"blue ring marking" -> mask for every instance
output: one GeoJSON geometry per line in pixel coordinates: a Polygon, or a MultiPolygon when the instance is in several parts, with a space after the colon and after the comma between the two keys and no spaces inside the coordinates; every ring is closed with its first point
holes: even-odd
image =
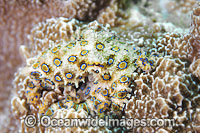
{"type": "Polygon", "coordinates": [[[41,69],[45,72],[47,73],[48,71],[49,73],[49,68],[47,64],[46,64],[42,64],[41,69]],[[47,67],[48,69],[47,71],[46,71],[42,69],[43,65],[47,67]]]}
{"type": "Polygon", "coordinates": [[[80,76],[79,79],[82,79],[82,76],[80,76]]]}
{"type": "Polygon", "coordinates": [[[100,109],[100,113],[102,113],[106,111],[102,109],[104,108],[100,109]]]}
{"type": "Polygon", "coordinates": [[[62,81],[62,78],[58,75],[56,75],[55,78],[56,82],[57,81],[62,81]],[[57,76],[59,79],[59,80],[56,79],[57,76]]]}
{"type": "Polygon", "coordinates": [[[82,87],[81,86],[81,90],[84,90],[86,88],[82,87]]]}
{"type": "Polygon", "coordinates": [[[85,64],[84,62],[80,67],[81,70],[85,70],[85,69],[87,66],[86,62],[85,64]],[[83,69],[82,66],[85,65],[85,67],[83,69]]]}
{"type": "Polygon", "coordinates": [[[154,62],[153,60],[148,61],[153,63],[150,63],[151,66],[153,66],[154,62]]]}
{"type": "Polygon", "coordinates": [[[59,103],[57,103],[60,109],[62,109],[61,104],[60,106],[60,101],[57,102],[59,103]]]}
{"type": "Polygon", "coordinates": [[[101,102],[102,101],[96,100],[95,100],[93,104],[94,104],[94,105],[97,110],[97,106],[102,103],[101,102]],[[96,105],[95,106],[95,101],[98,101],[99,103],[96,105]]]}
{"type": "Polygon", "coordinates": [[[43,87],[41,83],[43,82],[40,82],[40,86],[43,88],[44,88],[48,87],[46,85],[46,83],[44,83],[45,87],[44,85],[43,87]]]}
{"type": "Polygon", "coordinates": [[[120,83],[124,83],[129,82],[129,78],[127,76],[121,76],[120,78],[120,83]],[[121,81],[121,79],[124,77],[128,78],[127,79],[126,81],[121,81]]]}
{"type": "Polygon", "coordinates": [[[72,79],[73,77],[74,76],[70,73],[66,73],[65,75],[67,79],[72,79]],[[68,75],[68,74],[72,76],[70,78],[66,76],[68,75]]]}
{"type": "Polygon", "coordinates": [[[64,99],[66,100],[64,101],[69,102],[73,100],[67,100],[68,97],[70,97],[72,96],[67,96],[67,98],[64,99]]]}
{"type": "Polygon", "coordinates": [[[112,77],[108,74],[104,74],[102,77],[103,77],[103,80],[110,80],[111,78],[112,77]],[[105,79],[104,76],[107,75],[110,77],[107,79],[105,79]]]}
{"type": "Polygon", "coordinates": [[[77,93],[76,95],[76,98],[79,99],[80,99],[80,97],[77,93]]]}
{"type": "Polygon", "coordinates": [[[106,90],[107,92],[105,95],[104,95],[102,91],[101,94],[104,96],[109,96],[108,95],[108,91],[109,90],[105,89],[103,91],[106,90]]]}
{"type": "Polygon", "coordinates": [[[82,46],[83,46],[87,45],[88,42],[86,41],[83,41],[79,44],[82,46]],[[87,44],[83,44],[82,43],[84,42],[87,44]]]}
{"type": "Polygon", "coordinates": [[[108,61],[109,66],[110,65],[113,64],[114,60],[113,58],[109,58],[108,61]],[[111,64],[110,62],[111,60],[111,64]]]}
{"type": "Polygon", "coordinates": [[[115,98],[117,94],[115,92],[114,95],[110,96],[113,98],[115,98]]]}
{"type": "Polygon", "coordinates": [[[34,69],[35,69],[39,68],[40,64],[39,66],[39,62],[37,62],[32,65],[34,69]],[[34,67],[35,64],[38,64],[37,67],[34,67]]]}
{"type": "Polygon", "coordinates": [[[103,65],[99,65],[101,67],[105,67],[103,65]]]}
{"type": "Polygon", "coordinates": [[[82,57],[83,56],[87,54],[88,54],[88,50],[84,50],[82,51],[81,52],[82,57]],[[84,52],[86,51],[86,53],[84,55],[83,52],[84,52]]]}
{"type": "Polygon", "coordinates": [[[96,49],[99,50],[103,50],[104,49],[104,45],[100,43],[99,42],[96,46],[96,49]],[[101,45],[103,47],[101,49],[97,47],[101,45]]]}
{"type": "Polygon", "coordinates": [[[50,106],[45,113],[46,115],[49,110],[50,110],[52,114],[53,115],[49,115],[50,117],[54,115],[54,111],[50,106]]]}
{"type": "Polygon", "coordinates": [[[96,98],[95,97],[91,97],[91,101],[95,101],[96,98]]]}
{"type": "Polygon", "coordinates": [[[88,107],[87,103],[82,103],[81,106],[81,108],[85,109],[83,108],[84,106],[85,105],[87,110],[86,110],[89,114],[90,111],[88,107]]]}
{"type": "Polygon", "coordinates": [[[27,95],[30,91],[28,91],[30,90],[26,91],[27,95]]]}
{"type": "Polygon", "coordinates": [[[91,89],[92,88],[88,87],[85,92],[86,97],[89,93],[91,89]],[[89,90],[89,91],[88,92],[88,90],[89,90]]]}
{"type": "MultiPolygon", "coordinates": [[[[116,111],[120,110],[119,109],[119,105],[115,104],[116,103],[111,103],[114,105],[118,107],[116,111]]],[[[113,106],[112,107],[113,109],[113,106]]]]}
{"type": "Polygon", "coordinates": [[[55,47],[51,50],[52,53],[56,53],[58,51],[58,47],[55,47]],[[55,49],[56,49],[56,50],[55,49]],[[55,51],[54,51],[55,50],[55,51]]]}
{"type": "Polygon", "coordinates": [[[115,52],[121,51],[120,50],[119,46],[118,49],[118,50],[113,49],[117,47],[118,46],[116,46],[111,49],[111,50],[115,52]]]}
{"type": "Polygon", "coordinates": [[[148,64],[148,59],[146,57],[143,61],[143,62],[147,62],[148,64]]]}
{"type": "Polygon", "coordinates": [[[143,61],[142,64],[142,65],[146,66],[146,63],[145,65],[143,61]]]}
{"type": "Polygon", "coordinates": [[[47,81],[51,83],[51,85],[55,85],[54,84],[50,79],[45,79],[45,81],[47,81]]]}
{"type": "Polygon", "coordinates": [[[100,86],[97,90],[94,91],[98,93],[102,90],[101,89],[100,86]]]}
{"type": "MultiPolygon", "coordinates": [[[[72,109],[75,104],[74,102],[71,107],[72,109]]],[[[76,109],[75,108],[75,110],[76,110],[76,109]]]]}
{"type": "Polygon", "coordinates": [[[122,99],[126,98],[127,94],[127,91],[120,91],[117,93],[117,98],[122,99]],[[118,93],[124,93],[125,92],[126,94],[126,95],[122,97],[123,98],[118,97],[118,93]]]}
{"type": "Polygon", "coordinates": [[[88,64],[88,66],[94,66],[94,64],[88,64]]]}
{"type": "Polygon", "coordinates": [[[127,63],[126,61],[122,61],[118,64],[118,68],[122,70],[127,68],[127,63]],[[126,66],[124,68],[120,68],[120,64],[122,63],[125,62],[126,64],[126,66]]]}
{"type": "Polygon", "coordinates": [[[95,82],[94,83],[94,84],[98,84],[98,81],[97,81],[95,82]]]}
{"type": "Polygon", "coordinates": [[[68,59],[69,62],[75,62],[76,61],[76,57],[77,56],[70,56],[68,59]],[[71,60],[69,59],[74,57],[75,59],[74,61],[69,61],[71,60]]]}
{"type": "Polygon", "coordinates": [[[114,81],[111,86],[111,87],[114,91],[115,87],[113,86],[117,86],[117,85],[114,81]]]}
{"type": "Polygon", "coordinates": [[[59,58],[55,58],[54,60],[54,64],[58,67],[60,66],[62,62],[59,58]],[[57,66],[55,62],[55,61],[58,60],[60,62],[57,66]]]}
{"type": "Polygon", "coordinates": [[[104,106],[108,106],[108,103],[104,103],[104,106]]]}
{"type": "Polygon", "coordinates": [[[33,82],[32,81],[28,83],[28,87],[32,89],[35,87],[33,82]],[[30,84],[31,83],[33,87],[30,87],[29,83],[30,84]]]}
{"type": "Polygon", "coordinates": [[[73,43],[71,43],[67,45],[67,48],[71,48],[75,46],[75,44],[73,43]],[[72,46],[71,47],[68,45],[72,44],[72,46]]]}
{"type": "Polygon", "coordinates": [[[36,71],[32,71],[34,72],[31,72],[31,75],[35,77],[34,79],[37,80],[41,79],[39,78],[41,75],[41,73],[36,71]],[[39,77],[35,75],[33,74],[39,74],[39,77]]]}

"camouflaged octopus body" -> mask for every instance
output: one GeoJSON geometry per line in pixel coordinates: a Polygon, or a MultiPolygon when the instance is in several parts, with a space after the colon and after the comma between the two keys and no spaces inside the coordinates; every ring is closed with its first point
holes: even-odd
{"type": "Polygon", "coordinates": [[[25,84],[26,95],[28,103],[38,107],[39,114],[53,115],[56,109],[61,108],[73,108],[77,110],[81,107],[88,112],[94,112],[99,115],[104,114],[109,111],[119,114],[124,109],[128,98],[133,90],[129,87],[132,82],[134,71],[138,68],[145,70],[143,71],[152,69],[155,60],[154,56],[143,54],[139,48],[135,48],[133,44],[128,44],[123,42],[113,33],[106,30],[102,30],[98,31],[93,29],[86,29],[72,41],[64,43],[50,48],[39,55],[25,68],[27,77],[24,84],[25,84]],[[43,99],[41,99],[43,91],[53,91],[55,90],[59,90],[63,93],[64,89],[66,94],[61,94],[63,97],[51,105],[43,99]]]}

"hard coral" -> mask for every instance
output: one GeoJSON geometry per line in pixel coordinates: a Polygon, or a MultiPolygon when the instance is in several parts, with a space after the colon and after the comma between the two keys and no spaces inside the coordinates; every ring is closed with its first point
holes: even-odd
{"type": "Polygon", "coordinates": [[[136,85],[135,89],[134,94],[128,103],[127,107],[125,111],[128,118],[141,119],[145,118],[146,119],[150,119],[154,118],[159,119],[175,119],[177,125],[173,127],[147,127],[149,128],[134,127],[133,130],[135,132],[142,132],[146,131],[150,132],[154,132],[162,130],[170,132],[183,131],[190,131],[194,129],[198,131],[199,122],[194,120],[197,115],[199,115],[198,109],[199,105],[199,92],[200,88],[199,83],[200,81],[194,78],[191,74],[187,74],[187,70],[185,68],[185,62],[183,62],[179,59],[172,59],[164,57],[165,58],[160,58],[157,62],[157,67],[155,71],[152,75],[141,74],[135,81],[136,85]],[[193,121],[193,123],[189,123],[186,121],[193,121]]]}

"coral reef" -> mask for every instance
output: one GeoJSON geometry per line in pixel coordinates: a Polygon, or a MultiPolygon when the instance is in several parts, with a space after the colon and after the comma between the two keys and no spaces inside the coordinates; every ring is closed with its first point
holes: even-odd
{"type": "Polygon", "coordinates": [[[57,0],[53,1],[41,0],[21,0],[17,1],[13,0],[9,1],[4,0],[0,2],[0,47],[1,45],[0,56],[0,86],[1,97],[0,112],[1,120],[6,122],[0,124],[0,128],[2,132],[13,132],[19,130],[19,132],[200,132],[200,96],[200,61],[199,28],[200,4],[195,5],[196,1],[192,0],[175,1],[169,0],[164,1],[158,0],[135,0],[131,1],[127,0],[57,0]],[[123,117],[137,119],[174,119],[176,124],[172,126],[136,127],[131,128],[127,127],[62,127],[58,128],[52,127],[44,127],[37,125],[33,128],[28,128],[24,123],[24,119],[28,114],[32,114],[39,118],[46,115],[54,119],[85,118],[98,116],[103,119],[107,116],[119,119],[123,117]],[[14,86],[11,84],[14,77],[14,86]],[[12,98],[11,103],[8,97],[12,98]],[[11,109],[7,108],[9,105],[11,109]]]}
{"type": "MultiPolygon", "coordinates": [[[[199,40],[195,29],[197,24],[193,21],[191,30],[189,34],[173,33],[161,33],[162,25],[154,25],[153,29],[149,29],[149,32],[153,30],[154,34],[148,35],[140,34],[137,36],[121,32],[121,35],[116,35],[118,30],[114,31],[110,30],[109,26],[105,27],[96,21],[86,24],[81,23],[75,20],[71,20],[60,18],[48,20],[34,29],[35,33],[42,36],[33,38],[32,47],[36,44],[35,49],[22,46],[21,51],[26,55],[26,66],[19,69],[15,76],[15,87],[18,93],[14,98],[12,107],[18,118],[23,118],[25,114],[34,114],[38,116],[47,115],[54,118],[58,112],[63,116],[67,110],[72,110],[75,112],[84,111],[88,115],[94,116],[97,115],[101,118],[105,116],[116,117],[121,118],[123,113],[128,118],[136,118],[173,119],[176,121],[176,125],[172,127],[135,127],[132,129],[118,129],[120,130],[137,132],[158,131],[172,132],[183,131],[199,131],[199,95],[200,91],[198,65],[199,53],[195,42],[199,40]],[[45,27],[50,24],[54,27],[59,27],[50,33],[40,27],[45,27]],[[66,27],[70,29],[68,33],[62,34],[64,30],[59,30],[60,27],[66,27]],[[61,31],[56,38],[50,36],[55,32],[61,31]],[[145,38],[142,43],[138,43],[138,38],[145,38]],[[16,105],[20,106],[22,111],[16,109],[16,105]],[[19,98],[23,100],[20,102],[14,102],[19,98]],[[35,54],[28,56],[30,52],[35,54]],[[24,99],[26,104],[24,109],[24,99]]],[[[196,7],[193,15],[197,16],[196,11],[200,8],[196,7]]],[[[110,129],[103,128],[104,132],[110,129]]],[[[70,128],[65,130],[74,130],[70,128]]],[[[73,129],[77,131],[82,129],[73,129]]]]}

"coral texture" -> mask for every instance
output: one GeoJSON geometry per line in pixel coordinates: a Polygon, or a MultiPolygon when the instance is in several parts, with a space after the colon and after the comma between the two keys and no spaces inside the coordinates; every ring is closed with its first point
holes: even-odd
{"type": "Polygon", "coordinates": [[[20,132],[123,132],[200,132],[200,42],[199,32],[200,26],[200,4],[197,4],[192,13],[191,10],[195,5],[196,0],[171,1],[173,0],[156,0],[152,1],[146,0],[136,1],[131,5],[128,0],[57,0],[53,1],[41,0],[30,0],[8,1],[4,0],[0,2],[0,47],[0,64],[0,86],[1,97],[0,111],[1,121],[5,121],[0,127],[2,132],[14,132],[21,125],[20,132]],[[28,128],[24,123],[24,118],[29,114],[33,114],[39,118],[45,115],[55,119],[64,118],[85,118],[98,116],[103,119],[106,115],[112,118],[119,118],[123,117],[136,119],[175,119],[175,125],[169,126],[125,127],[72,127],[62,128],[47,127],[45,128],[38,125],[33,128],[28,128]],[[12,89],[11,102],[7,101],[11,89],[12,89]],[[11,107],[11,117],[7,118],[9,110],[7,106],[11,107]],[[190,31],[189,30],[189,15],[191,11],[191,20],[190,31]],[[124,10],[129,6],[131,6],[130,10],[124,10]],[[12,81],[14,77],[14,85],[12,88],[12,81]],[[7,113],[2,114],[2,110],[7,113]]]}

